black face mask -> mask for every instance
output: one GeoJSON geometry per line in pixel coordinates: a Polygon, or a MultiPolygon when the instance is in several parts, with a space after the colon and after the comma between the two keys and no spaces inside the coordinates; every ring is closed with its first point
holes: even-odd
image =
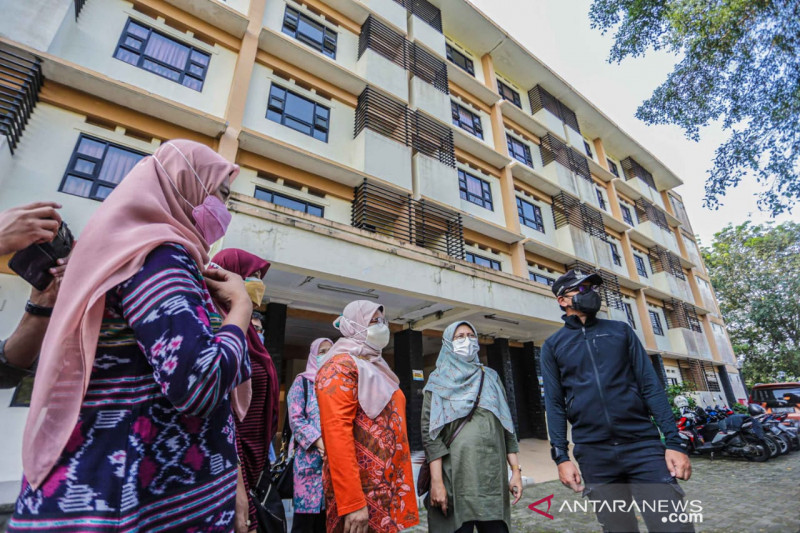
{"type": "Polygon", "coordinates": [[[590,315],[594,315],[600,310],[602,303],[601,297],[595,290],[591,290],[585,293],[581,293],[577,294],[572,297],[572,303],[571,307],[577,311],[590,315]]]}

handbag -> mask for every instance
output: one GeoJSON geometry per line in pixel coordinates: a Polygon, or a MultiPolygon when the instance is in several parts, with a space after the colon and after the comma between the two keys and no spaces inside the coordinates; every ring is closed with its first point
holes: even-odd
{"type": "MultiPolygon", "coordinates": [[[[478,393],[475,401],[468,415],[464,418],[454,432],[444,443],[448,449],[464,427],[472,418],[479,404],[483,387],[485,372],[481,366],[481,376],[478,393]]],[[[431,482],[430,465],[427,459],[422,465],[418,474],[416,486],[418,496],[421,496],[430,491],[431,482]]]]}
{"type": "MultiPolygon", "coordinates": [[[[292,431],[289,422],[288,406],[283,428],[281,449],[275,463],[272,467],[270,477],[272,485],[277,489],[277,492],[281,498],[290,499],[294,497],[293,476],[293,471],[294,455],[293,450],[289,450],[292,437],[292,431]]],[[[303,377],[304,404],[307,404],[308,395],[307,384],[307,380],[303,377]]]]}
{"type": "Polygon", "coordinates": [[[285,512],[282,500],[276,488],[271,481],[271,472],[269,460],[267,460],[266,465],[255,487],[250,490],[250,496],[256,511],[257,533],[287,533],[287,528],[285,512]]]}

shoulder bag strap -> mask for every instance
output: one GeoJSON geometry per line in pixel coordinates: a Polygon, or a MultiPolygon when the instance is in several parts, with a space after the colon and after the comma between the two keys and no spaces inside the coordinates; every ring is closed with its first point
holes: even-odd
{"type": "Polygon", "coordinates": [[[461,422],[449,439],[445,442],[445,446],[449,448],[452,443],[464,427],[472,418],[480,402],[484,381],[485,371],[482,365],[481,368],[481,376],[478,393],[475,401],[470,412],[461,422]]]}

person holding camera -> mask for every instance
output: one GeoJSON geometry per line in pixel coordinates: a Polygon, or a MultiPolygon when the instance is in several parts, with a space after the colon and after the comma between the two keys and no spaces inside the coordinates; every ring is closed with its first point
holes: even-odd
{"type": "MultiPolygon", "coordinates": [[[[32,368],[38,356],[48,325],[67,263],[67,258],[57,259],[54,265],[46,269],[43,274],[52,279],[43,291],[34,287],[25,308],[25,312],[13,333],[6,340],[0,340],[0,388],[14,388],[25,377],[33,374],[32,368]]],[[[0,212],[0,256],[17,252],[39,244],[49,243],[57,236],[61,218],[57,210],[62,206],[54,202],[37,202],[13,208],[0,212]]]]}
{"type": "Polygon", "coordinates": [[[134,530],[231,531],[233,526],[238,463],[230,391],[251,377],[245,334],[253,307],[241,276],[221,269],[205,270],[210,246],[224,235],[232,218],[225,205],[239,168],[206,146],[186,139],[167,142],[135,166],[93,214],[73,251],[41,353],[23,440],[23,483],[7,531],[111,531],[134,530]],[[212,302],[217,301],[226,314],[224,321],[212,302]]]}

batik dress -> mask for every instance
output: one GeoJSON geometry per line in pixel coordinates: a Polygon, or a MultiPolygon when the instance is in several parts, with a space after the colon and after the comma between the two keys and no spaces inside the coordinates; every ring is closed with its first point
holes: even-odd
{"type": "Polygon", "coordinates": [[[322,466],[323,462],[321,454],[314,444],[321,436],[319,408],[314,388],[314,383],[299,374],[290,389],[287,399],[289,414],[289,422],[292,430],[295,443],[295,453],[293,477],[294,483],[294,512],[299,513],[319,513],[324,507],[322,477],[322,466]]]}
{"type": "Polygon", "coordinates": [[[251,375],[244,334],[236,325],[213,328],[221,323],[196,263],[181,246],[163,245],[152,251],[139,273],[107,293],[104,317],[90,382],[73,433],[49,476],[36,491],[24,480],[8,531],[139,531],[232,532],[237,477],[234,423],[228,393],[251,375]]]}
{"type": "Polygon", "coordinates": [[[373,420],[368,417],[358,403],[358,367],[350,354],[336,354],[318,372],[316,380],[317,398],[320,407],[322,432],[327,457],[323,467],[323,479],[327,510],[327,532],[332,533],[343,531],[345,515],[367,506],[369,517],[369,531],[380,533],[394,532],[416,525],[419,521],[406,424],[406,402],[402,391],[396,390],[383,411],[373,420]]]}

